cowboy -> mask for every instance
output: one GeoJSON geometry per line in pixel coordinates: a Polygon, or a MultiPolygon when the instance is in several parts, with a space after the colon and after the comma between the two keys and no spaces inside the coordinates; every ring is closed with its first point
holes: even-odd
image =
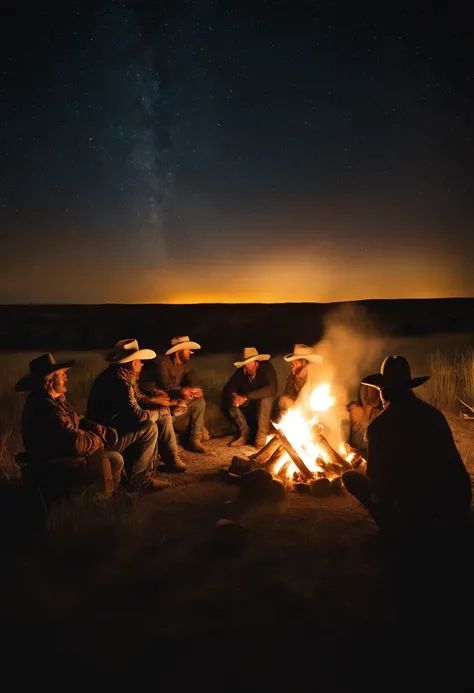
{"type": "Polygon", "coordinates": [[[441,411],[416,396],[412,390],[429,380],[429,376],[412,377],[409,362],[402,356],[388,356],[382,364],[381,371],[363,379],[362,384],[379,389],[384,409],[369,425],[367,430],[368,448],[366,475],[353,470],[343,473],[344,485],[367,509],[382,530],[391,534],[408,536],[408,532],[458,527],[466,517],[471,503],[471,487],[470,478],[458,451],[449,424],[441,411]]]}
{"type": "Polygon", "coordinates": [[[269,363],[264,363],[270,359],[270,354],[259,354],[255,347],[245,347],[242,352],[242,360],[233,363],[237,369],[229,379],[223,389],[223,409],[225,414],[233,423],[237,430],[234,440],[229,443],[230,448],[248,444],[251,430],[255,427],[254,447],[261,448],[265,443],[269,431],[272,406],[277,392],[277,377],[274,367],[269,363]]]}
{"type": "Polygon", "coordinates": [[[359,390],[359,402],[352,400],[347,406],[347,410],[349,414],[350,425],[349,434],[349,445],[365,454],[367,447],[367,430],[368,426],[374,418],[380,414],[383,409],[380,393],[378,389],[361,383],[359,390]]]}
{"type": "Polygon", "coordinates": [[[205,402],[202,387],[200,387],[195,372],[190,366],[189,361],[195,350],[202,349],[199,344],[190,340],[188,336],[179,336],[172,339],[170,348],[162,355],[158,355],[151,368],[147,379],[151,380],[156,388],[154,395],[162,398],[164,392],[170,399],[172,408],[176,403],[177,409],[171,409],[175,421],[180,419],[184,416],[189,416],[186,432],[186,445],[189,451],[200,453],[209,453],[200,441],[209,439],[209,435],[204,426],[205,402]],[[184,401],[186,407],[182,406],[184,401]]]}
{"type": "Polygon", "coordinates": [[[281,413],[285,412],[293,406],[306,382],[308,375],[308,369],[311,364],[322,363],[322,357],[317,354],[309,347],[303,344],[294,344],[293,353],[287,355],[283,357],[285,361],[291,363],[291,372],[288,377],[283,395],[279,398],[278,407],[281,413]]]}
{"type": "MultiPolygon", "coordinates": [[[[112,448],[117,442],[118,437],[115,429],[85,418],[78,414],[66,398],[68,377],[66,372],[75,364],[74,360],[58,362],[51,353],[46,353],[30,361],[29,372],[17,382],[15,388],[16,392],[29,392],[22,413],[21,425],[26,461],[38,470],[53,469],[48,463],[54,463],[54,471],[63,473],[63,483],[74,475],[74,470],[80,470],[84,467],[86,484],[93,488],[98,499],[109,499],[118,488],[122,477],[124,462],[119,452],[113,452],[112,448]]],[[[65,489],[61,489],[60,495],[64,495],[65,489]]]]}
{"type": "Polygon", "coordinates": [[[136,339],[125,339],[117,342],[113,351],[105,358],[109,365],[95,380],[92,384],[88,399],[87,408],[88,416],[105,425],[113,425],[120,437],[116,449],[127,452],[125,456],[132,470],[131,485],[133,490],[141,492],[153,492],[169,487],[169,483],[157,478],[153,470],[154,461],[158,437],[157,420],[170,415],[166,408],[156,409],[143,409],[137,399],[137,381],[143,365],[143,361],[155,358],[155,352],[149,349],[140,349],[136,339]]]}

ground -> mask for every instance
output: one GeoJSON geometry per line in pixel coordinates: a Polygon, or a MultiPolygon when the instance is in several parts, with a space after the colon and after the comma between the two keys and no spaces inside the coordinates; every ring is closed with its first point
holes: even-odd
{"type": "MultiPolygon", "coordinates": [[[[447,559],[444,550],[423,558],[384,548],[368,515],[349,495],[324,499],[289,493],[281,503],[242,505],[237,486],[224,482],[220,470],[236,452],[225,444],[229,439],[212,439],[208,445],[216,457],[184,453],[189,466],[185,475],[173,476],[171,489],[139,499],[131,508],[90,509],[90,527],[82,522],[79,533],[75,513],[53,516],[50,536],[39,544],[9,554],[10,568],[2,572],[1,615],[6,642],[3,651],[6,672],[12,666],[17,683],[30,677],[50,685],[59,680],[69,689],[90,691],[107,682],[118,691],[148,681],[180,692],[196,686],[212,690],[286,690],[300,685],[324,691],[425,689],[445,681],[451,690],[469,690],[470,678],[468,652],[469,640],[456,630],[471,621],[472,566],[453,551],[447,559]],[[222,517],[243,522],[250,529],[242,548],[233,552],[222,551],[213,544],[213,526],[222,517]]],[[[472,472],[474,423],[450,417],[458,446],[472,472]]]]}

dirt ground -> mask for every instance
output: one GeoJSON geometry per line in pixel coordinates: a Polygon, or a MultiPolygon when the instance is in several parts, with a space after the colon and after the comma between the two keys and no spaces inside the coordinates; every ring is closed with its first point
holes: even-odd
{"type": "MultiPolygon", "coordinates": [[[[3,650],[4,672],[12,668],[19,686],[23,679],[80,690],[95,690],[105,684],[117,691],[148,682],[180,692],[198,686],[210,690],[286,690],[300,686],[325,691],[428,689],[470,690],[470,638],[463,633],[472,621],[472,539],[460,551],[440,544],[425,555],[400,552],[383,546],[367,513],[348,494],[321,499],[289,492],[281,503],[242,504],[237,486],[225,482],[220,472],[236,451],[227,447],[227,439],[213,439],[207,444],[215,457],[185,453],[188,472],[171,477],[172,488],[143,498],[129,509],[117,509],[118,523],[99,518],[77,536],[59,522],[47,543],[11,556],[9,570],[3,570],[0,601],[5,643],[3,650]],[[213,542],[214,525],[221,517],[241,521],[248,529],[248,536],[238,551],[222,551],[213,542]]],[[[474,471],[474,423],[449,417],[457,442],[470,471],[474,471]]],[[[252,454],[251,447],[237,451],[252,454]]]]}

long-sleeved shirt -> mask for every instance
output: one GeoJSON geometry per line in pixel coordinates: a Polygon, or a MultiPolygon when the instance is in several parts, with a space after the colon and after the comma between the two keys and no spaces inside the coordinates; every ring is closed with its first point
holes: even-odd
{"type": "Polygon", "coordinates": [[[470,504],[471,488],[470,478],[455,443],[450,427],[442,412],[409,392],[399,400],[391,402],[386,409],[373,419],[367,429],[368,449],[366,474],[373,481],[375,492],[380,498],[397,502],[410,509],[419,510],[423,509],[443,511],[445,507],[453,508],[459,505],[470,504]]]}
{"type": "Polygon", "coordinates": [[[295,375],[291,373],[288,377],[287,380],[284,391],[283,396],[287,397],[293,400],[297,399],[302,389],[306,382],[307,378],[307,371],[305,368],[302,372],[295,375]]]}
{"type": "MultiPolygon", "coordinates": [[[[109,367],[100,374],[92,384],[87,405],[87,414],[89,418],[104,425],[114,427],[120,436],[137,430],[144,423],[150,420],[154,421],[166,412],[142,408],[139,403],[140,394],[137,388],[136,380],[129,371],[119,366],[114,365],[109,367]]],[[[168,409],[164,407],[162,409],[169,413],[168,409]]]]}
{"type": "Polygon", "coordinates": [[[147,372],[152,375],[147,377],[148,380],[153,380],[157,388],[163,390],[172,398],[180,398],[182,388],[199,386],[198,378],[189,363],[185,363],[175,364],[172,355],[158,355],[154,361],[150,363],[150,368],[147,372]]]}
{"type": "Polygon", "coordinates": [[[224,402],[229,404],[231,400],[233,391],[239,395],[247,397],[249,401],[257,400],[268,397],[275,397],[277,392],[277,376],[274,368],[271,363],[260,361],[254,377],[250,378],[244,373],[243,368],[238,368],[228,380],[223,389],[223,394],[224,402]]]}
{"type": "Polygon", "coordinates": [[[51,397],[45,390],[29,392],[23,411],[21,424],[23,443],[25,451],[33,460],[44,462],[65,457],[77,456],[94,453],[104,448],[103,442],[99,436],[92,431],[86,430],[89,426],[88,420],[78,414],[75,410],[67,401],[64,394],[57,398],[51,397]]]}

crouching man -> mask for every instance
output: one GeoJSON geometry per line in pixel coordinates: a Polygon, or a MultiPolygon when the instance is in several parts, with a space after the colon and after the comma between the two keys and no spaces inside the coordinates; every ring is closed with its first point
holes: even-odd
{"type": "Polygon", "coordinates": [[[73,360],[57,363],[52,354],[47,353],[32,360],[29,365],[29,373],[22,377],[14,387],[17,392],[29,392],[23,411],[21,425],[26,461],[31,465],[45,468],[50,463],[57,465],[66,473],[82,467],[85,457],[85,483],[94,490],[97,499],[109,499],[118,488],[122,477],[124,462],[120,453],[111,449],[117,444],[118,436],[115,429],[85,418],[78,414],[66,399],[68,377],[66,372],[75,364],[73,360]]]}
{"type": "Polygon", "coordinates": [[[460,530],[466,521],[472,497],[470,478],[455,443],[449,424],[441,411],[416,396],[412,390],[428,380],[430,376],[412,377],[408,361],[402,356],[388,356],[382,364],[381,372],[365,377],[361,383],[379,389],[384,409],[367,427],[367,465],[365,474],[352,470],[345,472],[342,477],[345,488],[364,505],[382,531],[393,537],[402,538],[436,535],[442,530],[460,530]]]}
{"type": "Polygon", "coordinates": [[[87,408],[88,416],[101,423],[116,428],[119,438],[115,449],[125,453],[125,460],[131,468],[131,489],[140,492],[153,492],[169,487],[169,483],[155,476],[154,467],[158,436],[157,421],[160,416],[169,416],[169,412],[166,408],[145,410],[137,402],[137,381],[143,365],[143,360],[156,358],[155,352],[148,349],[140,349],[137,340],[129,339],[117,343],[113,351],[106,359],[109,365],[94,381],[89,394],[87,408]]]}
{"type": "Polygon", "coordinates": [[[245,347],[242,353],[242,360],[233,364],[237,369],[224,386],[223,391],[223,410],[225,414],[233,423],[236,429],[235,439],[229,443],[230,448],[245,445],[252,440],[255,447],[260,448],[264,445],[269,432],[272,407],[277,391],[277,379],[275,370],[270,363],[264,363],[270,359],[270,354],[261,354],[253,347],[245,347]]]}

